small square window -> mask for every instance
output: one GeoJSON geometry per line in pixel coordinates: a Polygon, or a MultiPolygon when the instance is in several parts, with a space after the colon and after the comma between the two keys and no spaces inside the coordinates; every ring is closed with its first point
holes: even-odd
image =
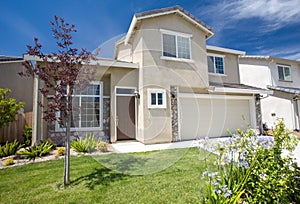
{"type": "Polygon", "coordinates": [[[218,56],[209,56],[207,57],[208,67],[208,72],[210,73],[221,74],[225,74],[224,67],[224,57],[218,56]]]}
{"type": "Polygon", "coordinates": [[[278,68],[278,72],[279,80],[287,81],[291,81],[291,71],[290,66],[278,65],[277,68],[278,68]]]}
{"type": "Polygon", "coordinates": [[[166,108],[166,91],[163,89],[148,89],[148,108],[166,108]]]}

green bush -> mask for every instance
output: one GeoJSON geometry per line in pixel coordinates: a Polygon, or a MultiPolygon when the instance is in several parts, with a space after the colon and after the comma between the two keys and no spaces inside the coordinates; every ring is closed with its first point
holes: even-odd
{"type": "Polygon", "coordinates": [[[30,126],[25,126],[25,128],[23,134],[24,139],[24,143],[26,147],[31,145],[32,139],[32,127],[30,126]]]}
{"type": "Polygon", "coordinates": [[[85,153],[94,151],[98,142],[95,138],[94,135],[87,135],[84,139],[80,138],[76,139],[71,142],[71,146],[75,151],[85,153]]]}
{"type": "Polygon", "coordinates": [[[57,156],[63,156],[65,153],[65,147],[58,147],[57,150],[57,156]]]}
{"type": "Polygon", "coordinates": [[[25,148],[25,151],[22,151],[17,154],[20,154],[22,157],[27,158],[30,160],[35,160],[37,156],[38,157],[42,157],[48,154],[49,154],[53,147],[53,143],[52,145],[51,142],[47,141],[45,143],[44,141],[41,145],[37,145],[35,144],[31,147],[29,147],[25,148]]]}
{"type": "Polygon", "coordinates": [[[203,177],[206,178],[208,183],[207,188],[208,194],[206,199],[207,203],[296,203],[300,203],[300,169],[291,156],[292,151],[294,150],[298,142],[298,140],[285,126],[282,120],[278,120],[277,124],[273,130],[273,137],[266,137],[258,136],[255,131],[249,129],[244,132],[238,129],[238,134],[233,134],[227,143],[218,148],[217,172],[211,172],[207,171],[203,172],[203,177]],[[283,150],[288,152],[287,156],[283,155],[283,150]]]}
{"type": "Polygon", "coordinates": [[[107,143],[103,141],[100,141],[98,142],[96,147],[98,151],[105,152],[109,151],[108,150],[108,144],[107,143]]]}
{"type": "Polygon", "coordinates": [[[2,146],[0,146],[0,157],[4,157],[12,155],[14,155],[18,150],[21,146],[19,145],[19,141],[18,143],[15,139],[14,141],[10,143],[8,142],[6,142],[6,144],[2,146]]]}
{"type": "Polygon", "coordinates": [[[5,166],[13,165],[14,163],[14,162],[13,158],[8,158],[10,159],[6,159],[4,163],[4,167],[5,166]]]}

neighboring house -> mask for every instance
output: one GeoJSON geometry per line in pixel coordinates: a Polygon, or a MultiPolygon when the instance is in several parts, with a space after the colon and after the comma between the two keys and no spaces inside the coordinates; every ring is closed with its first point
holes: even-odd
{"type": "MultiPolygon", "coordinates": [[[[83,136],[88,133],[92,133],[103,139],[113,142],[129,139],[135,139],[143,143],[153,143],[172,142],[184,140],[191,140],[197,137],[214,137],[230,135],[227,130],[234,131],[238,128],[246,128],[249,124],[252,128],[261,129],[259,95],[271,93],[267,90],[240,84],[239,71],[239,56],[246,54],[240,51],[206,45],[206,40],[213,36],[213,30],[202,22],[180,7],[176,6],[142,13],[134,15],[127,34],[116,43],[114,59],[101,59],[91,62],[91,66],[96,66],[97,73],[88,91],[76,96],[76,100],[81,109],[76,121],[74,121],[74,135],[83,136]]],[[[41,130],[35,134],[39,136],[49,137],[57,143],[61,141],[63,130],[57,125],[42,124],[41,130]],[[44,130],[48,127],[48,131],[44,130]]],[[[37,122],[41,121],[37,117],[37,122]]]]}
{"type": "Polygon", "coordinates": [[[269,128],[273,127],[278,117],[279,118],[283,118],[286,125],[291,130],[300,129],[299,117],[300,105],[300,61],[291,60],[273,57],[271,56],[242,56],[240,59],[240,68],[241,82],[252,86],[256,86],[262,88],[267,88],[274,91],[272,95],[262,95],[261,99],[262,119],[263,123],[266,123],[267,127],[269,128]]]}
{"type": "Polygon", "coordinates": [[[8,88],[12,91],[9,95],[9,97],[15,98],[17,102],[21,101],[25,102],[24,112],[32,112],[33,108],[33,80],[32,78],[22,77],[17,73],[23,72],[24,66],[21,64],[25,61],[20,57],[0,56],[0,88],[8,88]]]}

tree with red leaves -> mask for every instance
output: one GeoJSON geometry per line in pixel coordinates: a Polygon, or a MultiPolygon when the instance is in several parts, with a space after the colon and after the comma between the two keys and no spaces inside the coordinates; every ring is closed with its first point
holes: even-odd
{"type": "Polygon", "coordinates": [[[70,145],[71,123],[72,111],[74,111],[72,104],[72,99],[77,89],[81,88],[90,81],[93,74],[93,70],[83,65],[88,64],[91,59],[93,59],[92,54],[84,49],[79,52],[77,48],[72,48],[73,43],[72,38],[72,33],[77,32],[75,25],[71,25],[62,18],[55,16],[54,21],[50,22],[52,29],[53,37],[55,38],[58,51],[50,54],[45,54],[41,52],[42,45],[39,43],[37,38],[34,39],[34,46],[28,45],[26,54],[36,58],[38,62],[36,66],[35,66],[29,61],[24,62],[25,70],[21,75],[30,76],[35,76],[44,82],[43,87],[39,89],[40,92],[47,101],[47,103],[38,102],[42,108],[43,118],[44,119],[49,122],[57,121],[61,127],[65,127],[65,150],[64,173],[64,187],[70,182],[70,145]]]}

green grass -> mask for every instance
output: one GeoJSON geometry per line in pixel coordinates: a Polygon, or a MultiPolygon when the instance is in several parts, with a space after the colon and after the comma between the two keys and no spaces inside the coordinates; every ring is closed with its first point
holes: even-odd
{"type": "MultiPolygon", "coordinates": [[[[0,170],[0,203],[195,203],[200,202],[205,192],[203,188],[205,184],[201,179],[201,175],[205,168],[204,162],[199,160],[199,149],[192,148],[190,149],[179,149],[149,152],[145,153],[119,154],[109,154],[98,156],[85,156],[71,157],[71,184],[65,189],[61,189],[63,178],[63,160],[59,160],[28,164],[23,166],[9,168],[0,170]]],[[[213,161],[215,156],[211,155],[209,161],[213,161]]],[[[212,166],[210,162],[207,163],[212,166]]]]}

